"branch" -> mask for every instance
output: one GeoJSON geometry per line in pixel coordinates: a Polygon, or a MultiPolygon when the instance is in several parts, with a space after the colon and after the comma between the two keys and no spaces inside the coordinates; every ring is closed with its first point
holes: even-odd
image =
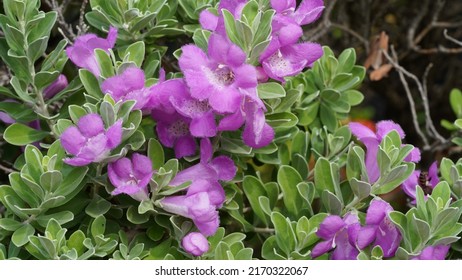
{"type": "MultiPolygon", "coordinates": [[[[448,48],[439,44],[437,47],[429,48],[421,48],[419,44],[428,34],[432,30],[435,28],[445,28],[458,27],[462,25],[462,22],[442,22],[438,21],[439,16],[444,7],[446,1],[442,0],[436,1],[436,6],[433,10],[432,20],[416,37],[415,35],[416,29],[423,18],[428,11],[428,7],[429,1],[426,1],[419,13],[412,23],[410,28],[408,31],[408,48],[418,53],[425,54],[433,54],[438,53],[455,54],[462,53],[462,48],[448,48]]],[[[454,38],[449,39],[445,33],[445,37],[450,40],[454,38]]]]}
{"type": "Polygon", "coordinates": [[[78,36],[84,33],[88,30],[88,26],[84,23],[84,17],[86,5],[88,4],[88,0],[83,0],[81,5],[79,19],[79,23],[76,28],[78,32],[75,33],[71,24],[67,23],[65,19],[64,12],[67,8],[71,1],[72,0],[64,0],[59,5],[57,0],[45,0],[46,4],[55,11],[57,12],[57,21],[59,26],[58,29],[62,36],[69,41],[73,41],[78,36]]]}
{"type": "Polygon", "coordinates": [[[315,28],[305,34],[304,37],[307,41],[315,41],[321,37],[331,29],[329,28],[337,28],[342,30],[348,33],[359,40],[363,44],[365,49],[368,54],[369,50],[369,41],[357,32],[348,27],[344,25],[332,22],[330,18],[333,10],[338,0],[331,0],[327,6],[324,13],[322,22],[315,28]]]}
{"type": "Polygon", "coordinates": [[[391,46],[391,52],[392,50],[393,59],[388,52],[382,49],[382,52],[386,58],[394,67],[398,72],[402,84],[403,84],[406,94],[408,100],[410,104],[413,123],[417,133],[420,137],[424,144],[424,149],[429,149],[429,142],[427,138],[420,128],[417,116],[416,108],[414,100],[407,81],[404,76],[403,72],[408,72],[398,64],[397,60],[397,56],[393,46],[391,46]]]}
{"type": "Polygon", "coordinates": [[[422,102],[424,109],[426,126],[427,133],[435,139],[440,143],[446,143],[447,141],[444,137],[439,134],[435,127],[430,113],[428,97],[428,92],[426,84],[427,77],[432,65],[428,66],[424,74],[422,82],[413,74],[408,71],[399,64],[396,52],[393,46],[391,48],[392,58],[387,51],[382,49],[382,51],[387,60],[391,63],[398,72],[402,83],[405,89],[408,100],[410,104],[411,109],[411,113],[413,118],[414,127],[424,143],[424,150],[430,150],[429,142],[427,138],[420,128],[419,123],[417,118],[417,114],[414,100],[413,98],[408,84],[406,78],[407,77],[411,79],[416,83],[422,102]]]}
{"type": "Polygon", "coordinates": [[[460,41],[451,36],[447,34],[447,29],[445,29],[443,33],[445,38],[450,41],[460,46],[462,46],[462,41],[460,41]]]}
{"type": "Polygon", "coordinates": [[[15,170],[5,166],[2,164],[0,164],[0,170],[2,170],[5,174],[9,174],[15,172],[17,171],[15,170]]]}

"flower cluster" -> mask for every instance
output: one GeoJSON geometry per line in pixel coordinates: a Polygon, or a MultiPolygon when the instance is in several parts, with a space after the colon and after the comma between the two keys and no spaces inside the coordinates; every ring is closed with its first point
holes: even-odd
{"type": "Polygon", "coordinates": [[[317,244],[312,251],[312,257],[314,258],[333,250],[331,258],[335,260],[352,260],[357,258],[359,251],[370,245],[373,247],[380,246],[383,252],[383,256],[389,258],[394,256],[402,238],[400,233],[396,227],[392,223],[388,216],[393,209],[388,203],[380,199],[374,199],[367,210],[365,226],[361,226],[357,214],[350,212],[343,218],[333,215],[326,217],[319,227],[317,232],[317,236],[325,240],[317,244]]]}
{"type": "Polygon", "coordinates": [[[298,43],[303,33],[301,26],[312,23],[319,18],[324,8],[323,0],[303,0],[296,9],[296,0],[271,0],[271,6],[276,12],[272,22],[272,38],[269,45],[259,58],[264,71],[269,77],[279,81],[284,82],[284,77],[295,75],[299,73],[306,67],[311,65],[322,56],[323,52],[319,44],[305,42],[303,43],[298,43]]]}

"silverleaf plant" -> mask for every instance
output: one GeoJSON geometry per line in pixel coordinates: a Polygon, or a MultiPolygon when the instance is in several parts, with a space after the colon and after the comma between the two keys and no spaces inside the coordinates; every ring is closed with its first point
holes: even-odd
{"type": "MultiPolygon", "coordinates": [[[[462,162],[444,158],[427,172],[415,170],[420,158],[419,148],[403,143],[404,133],[399,125],[389,121],[378,122],[375,130],[348,120],[351,108],[362,103],[363,94],[358,90],[367,70],[357,65],[354,49],[346,49],[337,57],[329,47],[301,41],[303,29],[320,17],[324,8],[322,0],[257,0],[161,0],[117,1],[91,0],[86,10],[81,8],[90,33],[59,41],[57,22],[63,17],[55,11],[43,11],[39,0],[4,0],[0,23],[0,56],[11,74],[8,85],[1,86],[0,116],[4,142],[2,155],[12,158],[12,168],[8,168],[8,181],[0,186],[0,259],[215,259],[219,260],[282,259],[299,260],[322,259],[434,259],[457,258],[461,255],[462,162]],[[408,207],[394,211],[390,194],[401,190],[409,196],[408,207]]],[[[446,127],[454,132],[453,145],[462,146],[462,92],[453,90],[450,102],[458,118],[454,123],[446,121],[446,127]]]]}

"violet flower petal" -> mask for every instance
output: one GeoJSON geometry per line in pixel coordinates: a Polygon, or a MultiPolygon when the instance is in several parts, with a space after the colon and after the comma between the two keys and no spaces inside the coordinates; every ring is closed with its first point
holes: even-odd
{"type": "Polygon", "coordinates": [[[402,140],[405,136],[405,134],[401,127],[397,124],[392,121],[386,120],[385,121],[381,121],[377,123],[376,128],[377,126],[377,138],[378,138],[380,142],[385,136],[387,134],[393,130],[396,130],[402,140]]]}
{"type": "Polygon", "coordinates": [[[415,260],[444,260],[449,250],[450,246],[446,245],[437,245],[435,246],[428,246],[422,251],[420,255],[412,259],[415,260]]]}
{"type": "Polygon", "coordinates": [[[318,257],[328,252],[334,248],[335,247],[334,240],[332,239],[328,239],[328,240],[317,243],[314,247],[311,252],[311,255],[313,259],[318,257]]]}
{"type": "Polygon", "coordinates": [[[366,224],[370,225],[374,225],[378,226],[387,216],[389,212],[393,211],[393,208],[386,202],[381,199],[375,199],[373,200],[372,200],[366,214],[366,224]]]}
{"type": "Polygon", "coordinates": [[[58,93],[65,89],[68,85],[68,81],[65,75],[61,74],[60,74],[57,79],[43,90],[43,98],[45,99],[49,99],[56,95],[58,93]]]}
{"type": "Polygon", "coordinates": [[[345,222],[339,216],[333,215],[331,215],[326,217],[320,225],[319,228],[316,233],[317,236],[326,240],[334,238],[335,234],[344,227],[346,226],[345,222]]]}
{"type": "Polygon", "coordinates": [[[183,136],[178,138],[174,144],[174,146],[175,154],[176,158],[181,158],[186,156],[190,156],[194,155],[196,148],[196,144],[194,138],[191,136],[183,136]]]}
{"type": "Polygon", "coordinates": [[[229,181],[233,179],[236,174],[237,170],[237,168],[234,163],[234,161],[230,158],[226,156],[218,156],[211,161],[211,166],[214,168],[218,175],[218,179],[226,181],[229,181]]]}
{"type": "Polygon", "coordinates": [[[122,141],[122,120],[120,119],[107,129],[106,133],[107,139],[107,147],[108,149],[112,149],[118,146],[122,141]]]}
{"type": "Polygon", "coordinates": [[[97,114],[93,113],[90,113],[80,118],[77,125],[78,128],[84,137],[93,137],[99,134],[104,132],[104,126],[102,118],[97,114]]]}
{"type": "Polygon", "coordinates": [[[217,126],[215,121],[215,117],[214,113],[210,111],[200,118],[193,118],[190,124],[190,131],[192,136],[197,137],[213,137],[216,135],[217,131],[217,126]]]}
{"type": "Polygon", "coordinates": [[[313,22],[317,20],[321,15],[325,7],[324,6],[323,0],[303,0],[301,4],[298,7],[294,14],[294,20],[301,25],[305,25],[313,22]]]}
{"type": "Polygon", "coordinates": [[[75,126],[71,126],[64,131],[60,137],[62,146],[66,151],[67,152],[73,155],[77,155],[82,147],[84,146],[87,140],[75,126]]]}
{"type": "Polygon", "coordinates": [[[200,23],[202,28],[208,30],[213,31],[217,28],[218,20],[218,16],[206,10],[204,10],[200,13],[199,18],[199,23],[200,23]]]}

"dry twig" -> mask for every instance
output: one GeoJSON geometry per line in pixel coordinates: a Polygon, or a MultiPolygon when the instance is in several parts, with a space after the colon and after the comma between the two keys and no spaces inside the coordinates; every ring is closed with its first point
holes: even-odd
{"type": "Polygon", "coordinates": [[[436,28],[446,28],[457,27],[462,26],[462,22],[443,22],[439,21],[439,16],[445,5],[446,1],[444,0],[440,0],[435,3],[436,6],[433,10],[432,19],[430,23],[415,37],[416,31],[421,21],[429,10],[429,1],[427,0],[422,4],[422,8],[419,13],[415,18],[408,31],[408,48],[418,53],[425,54],[444,53],[451,54],[462,53],[462,48],[450,48],[440,45],[436,47],[430,48],[421,48],[419,44],[429,33],[432,30],[436,28]]]}
{"type": "Polygon", "coordinates": [[[418,134],[422,140],[424,144],[423,150],[429,150],[433,148],[430,145],[427,137],[422,131],[419,124],[417,117],[416,106],[408,83],[406,77],[414,81],[417,86],[422,102],[424,108],[425,118],[425,125],[427,134],[440,143],[444,143],[448,141],[442,136],[439,133],[436,129],[432,120],[429,107],[428,94],[426,83],[427,76],[431,68],[431,65],[428,66],[423,77],[422,82],[413,74],[408,71],[400,65],[398,61],[398,57],[395,50],[393,46],[390,47],[391,52],[391,56],[386,50],[383,50],[383,53],[386,58],[393,66],[397,70],[402,84],[403,84],[406,94],[408,100],[410,104],[412,117],[414,126],[418,134]]]}

